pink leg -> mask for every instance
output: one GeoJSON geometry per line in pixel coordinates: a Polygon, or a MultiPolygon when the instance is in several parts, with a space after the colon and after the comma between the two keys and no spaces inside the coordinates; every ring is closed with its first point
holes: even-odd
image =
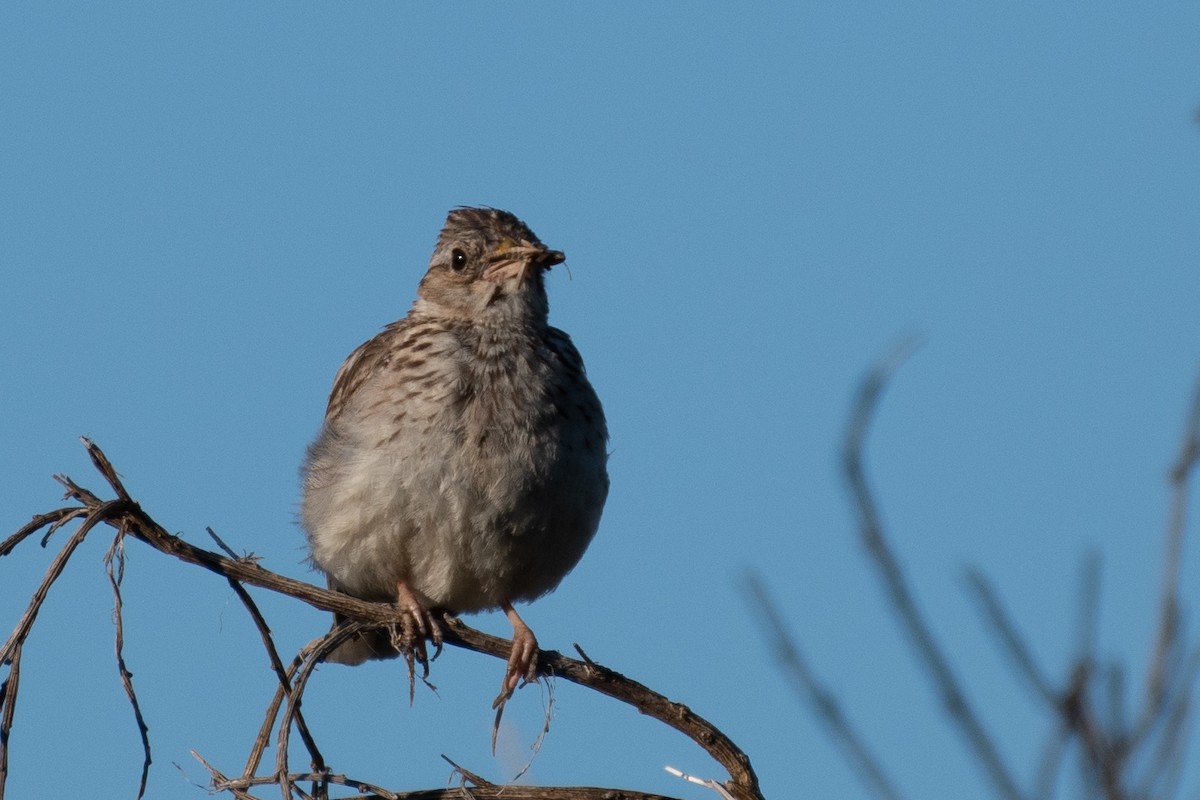
{"type": "Polygon", "coordinates": [[[493,705],[494,708],[501,706],[512,694],[523,679],[529,683],[537,679],[537,663],[538,643],[535,636],[510,603],[504,602],[501,606],[514,629],[511,652],[502,686],[502,690],[493,705]]]}

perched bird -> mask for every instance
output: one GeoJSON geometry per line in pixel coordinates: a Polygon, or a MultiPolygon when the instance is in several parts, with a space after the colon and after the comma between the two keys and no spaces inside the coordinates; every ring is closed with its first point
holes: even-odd
{"type": "Polygon", "coordinates": [[[399,655],[399,647],[421,646],[426,635],[440,645],[441,631],[431,611],[468,612],[502,608],[514,628],[513,644],[498,704],[504,702],[523,678],[535,678],[537,640],[512,605],[551,592],[580,559],[597,529],[608,490],[606,421],[579,354],[566,333],[549,325],[544,273],[565,258],[562,252],[548,249],[524,223],[509,212],[488,208],[457,208],[449,213],[409,314],[354,350],[336,374],[323,425],[307,453],[301,518],[314,564],[326,573],[331,588],[368,600],[396,602],[404,621],[400,639],[383,630],[366,632],[336,648],[326,660],[349,664],[399,655]]]}

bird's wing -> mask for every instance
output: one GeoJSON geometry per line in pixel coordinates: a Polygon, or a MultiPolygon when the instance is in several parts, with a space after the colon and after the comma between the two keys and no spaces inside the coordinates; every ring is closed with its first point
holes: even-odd
{"type": "Polygon", "coordinates": [[[548,327],[546,339],[563,367],[567,369],[572,377],[582,376],[586,374],[582,358],[567,333],[557,328],[548,327]]]}
{"type": "Polygon", "coordinates": [[[376,336],[362,344],[352,352],[341,366],[335,376],[325,416],[327,422],[334,420],[340,415],[355,393],[382,367],[388,363],[393,345],[397,338],[401,337],[408,323],[408,319],[402,319],[387,326],[376,336]]]}

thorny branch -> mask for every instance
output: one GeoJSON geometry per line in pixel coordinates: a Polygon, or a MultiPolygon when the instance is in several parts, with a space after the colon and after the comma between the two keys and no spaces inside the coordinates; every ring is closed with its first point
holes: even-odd
{"type": "MultiPolygon", "coordinates": [[[[268,784],[280,787],[285,796],[326,797],[329,785],[343,785],[376,797],[420,800],[467,797],[518,800],[591,800],[601,798],[636,800],[670,800],[646,793],[612,788],[495,786],[459,769],[471,787],[399,793],[333,773],[325,763],[300,710],[305,684],[321,657],[358,629],[396,625],[400,618],[389,604],[367,602],[274,573],[248,557],[231,557],[197,547],[167,532],[131,498],[105,454],[86,438],[83,444],[97,469],[117,496],[106,501],[62,475],[55,478],[67,488],[67,498],[80,503],[37,516],[0,544],[0,556],[6,555],[33,533],[46,528],[45,541],[62,526],[78,519],[83,521],[53,559],[23,615],[0,651],[0,668],[7,666],[7,675],[0,687],[0,800],[4,795],[8,750],[19,683],[22,648],[47,595],[73,552],[95,526],[104,522],[118,532],[107,557],[117,608],[117,646],[119,670],[142,736],[145,755],[141,792],[150,762],[149,736],[121,653],[123,641],[120,594],[124,541],[130,537],[156,550],[225,577],[255,622],[279,684],[240,778],[230,779],[201,759],[212,776],[214,788],[240,798],[251,798],[250,789],[268,784]],[[268,624],[246,589],[247,585],[270,590],[356,621],[309,644],[285,668],[276,648],[268,624]],[[310,771],[293,772],[286,757],[292,726],[299,732],[312,760],[310,771]],[[276,761],[271,775],[256,775],[273,730],[277,730],[276,761]],[[312,792],[302,792],[294,783],[312,781],[312,792]]],[[[686,707],[592,660],[575,660],[552,650],[538,652],[538,674],[559,677],[614,698],[671,727],[696,742],[728,772],[731,778],[720,786],[737,800],[764,800],[748,757],[721,731],[686,707]]],[[[507,661],[511,643],[471,628],[448,614],[442,619],[446,643],[507,661]]]]}
{"type": "MultiPolygon", "coordinates": [[[[913,650],[940,694],[944,706],[991,782],[996,795],[1003,798],[1052,797],[1064,760],[1073,749],[1078,758],[1083,796],[1122,800],[1149,800],[1175,796],[1187,754],[1193,713],[1192,694],[1200,669],[1200,649],[1186,642],[1182,628],[1179,589],[1190,479],[1200,461],[1200,381],[1191,403],[1181,447],[1170,473],[1172,495],[1156,635],[1151,653],[1144,697],[1131,723],[1125,711],[1125,670],[1120,664],[1099,664],[1096,654],[1100,582],[1098,558],[1085,558],[1075,652],[1061,681],[1053,680],[1041,666],[1005,609],[997,591],[979,569],[968,570],[967,582],[996,641],[1049,717],[1051,729],[1029,793],[1023,792],[951,669],[949,659],[919,609],[911,587],[887,538],[864,465],[865,438],[880,398],[892,374],[914,345],[907,341],[864,378],[844,441],[844,466],[863,541],[913,650]]],[[[900,796],[879,762],[804,659],[760,581],[751,574],[748,589],[778,659],[793,683],[815,708],[831,738],[835,739],[873,796],[888,799],[900,796]]]]}

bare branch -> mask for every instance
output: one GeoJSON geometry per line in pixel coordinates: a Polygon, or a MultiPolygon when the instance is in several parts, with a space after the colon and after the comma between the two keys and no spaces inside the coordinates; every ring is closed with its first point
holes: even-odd
{"type": "MultiPolygon", "coordinates": [[[[312,755],[318,792],[327,784],[339,782],[322,770],[323,762],[299,713],[304,682],[332,637],[348,636],[365,628],[394,627],[401,619],[392,604],[367,602],[271,572],[249,557],[228,557],[195,546],[167,532],[131,498],[108,459],[91,441],[83,440],[91,459],[119,498],[105,502],[64,476],[57,477],[81,507],[61,509],[38,517],[5,542],[9,549],[44,525],[56,526],[84,514],[86,518],[56,557],[0,656],[0,664],[18,655],[45,597],[70,555],[90,530],[101,522],[161,552],[223,576],[234,587],[258,627],[280,684],[252,750],[243,778],[221,786],[243,797],[246,788],[261,779],[253,776],[282,705],[275,774],[269,779],[291,796],[298,773],[290,773],[286,761],[288,733],[294,720],[312,755]],[[314,647],[304,649],[291,668],[284,670],[265,621],[245,593],[243,583],[293,597],[321,610],[335,612],[355,622],[332,633],[314,647]]],[[[560,677],[628,704],[692,739],[729,772],[730,780],[723,785],[736,800],[763,800],[756,776],[747,756],[718,729],[686,707],[594,661],[577,661],[554,651],[539,651],[537,662],[538,674],[560,677]]],[[[511,647],[509,641],[470,628],[448,614],[442,618],[445,642],[507,661],[511,647]]],[[[610,797],[649,798],[645,793],[608,789],[571,788],[538,790],[508,786],[506,798],[573,798],[610,797]]],[[[4,713],[10,713],[15,687],[11,670],[4,713]]],[[[469,790],[478,797],[494,797],[481,786],[469,790]]],[[[410,793],[401,797],[442,797],[438,794],[410,793]]]]}
{"type": "Polygon", "coordinates": [[[853,497],[863,541],[917,655],[927,670],[950,717],[963,733],[971,749],[998,793],[1009,800],[1021,800],[1023,795],[989,735],[973,709],[920,611],[900,565],[885,537],[882,523],[865,474],[864,457],[865,439],[878,402],[892,374],[915,347],[916,341],[910,340],[903,343],[863,379],[845,437],[844,448],[844,472],[853,497]]]}
{"type": "Polygon", "coordinates": [[[843,753],[856,775],[860,775],[869,788],[876,796],[890,800],[899,800],[902,796],[878,760],[846,717],[834,695],[820,683],[806,662],[794,638],[789,633],[776,606],[759,577],[753,573],[747,573],[745,580],[746,591],[755,607],[755,616],[761,620],[777,661],[791,680],[792,687],[813,709],[843,753]]]}

